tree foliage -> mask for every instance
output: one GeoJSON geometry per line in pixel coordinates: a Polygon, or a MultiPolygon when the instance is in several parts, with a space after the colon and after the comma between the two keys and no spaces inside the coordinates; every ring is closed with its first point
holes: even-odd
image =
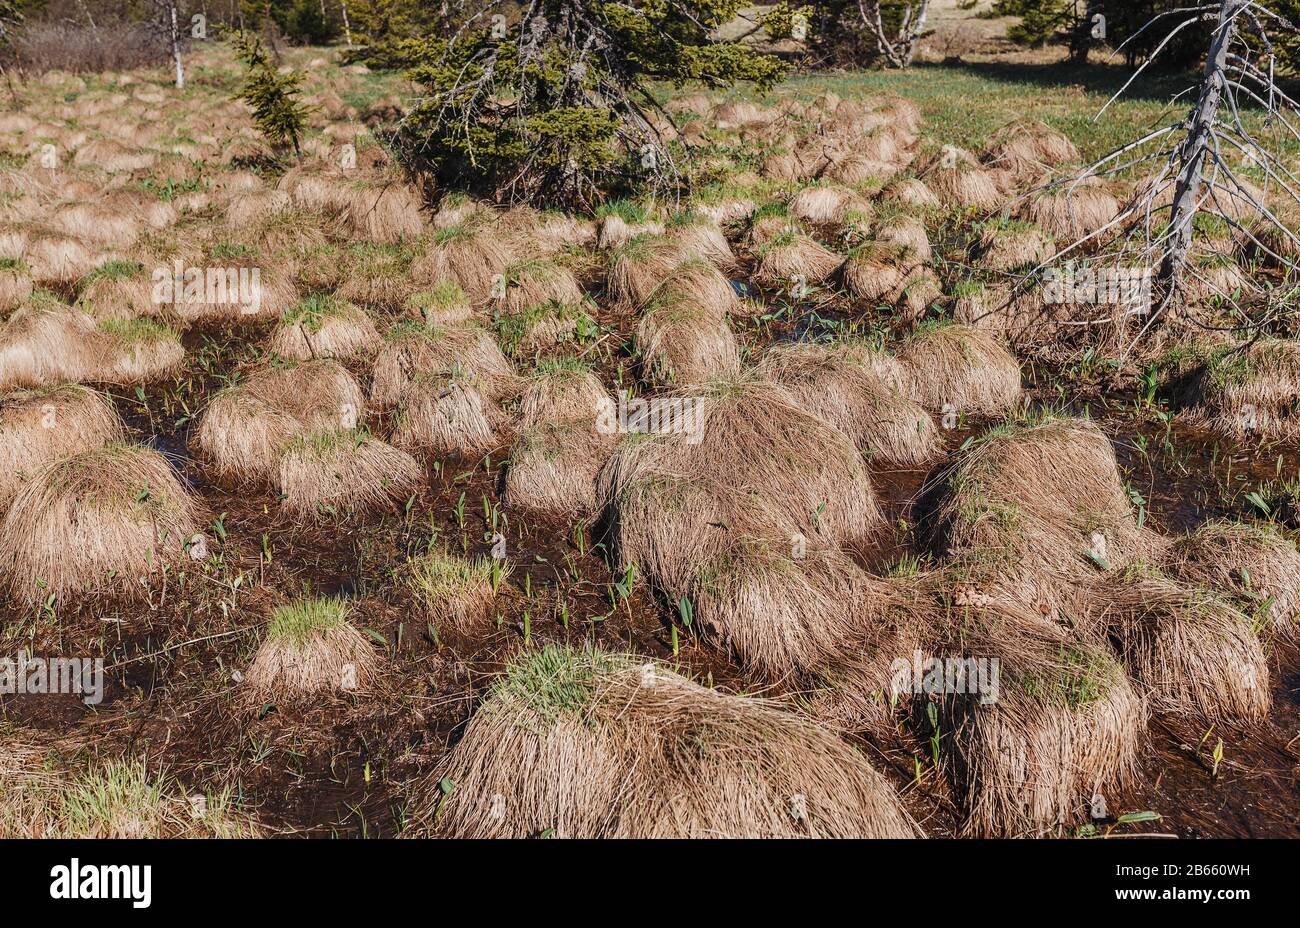
{"type": "Polygon", "coordinates": [[[419,40],[427,36],[446,36],[449,23],[463,12],[464,0],[442,0],[441,4],[422,0],[352,0],[349,8],[352,32],[356,45],[345,56],[345,60],[366,63],[369,67],[389,69],[403,67],[418,50],[419,40]]]}
{"type": "Polygon", "coordinates": [[[1174,12],[1196,6],[1181,0],[995,0],[992,10],[999,15],[1020,17],[1020,21],[1008,28],[1008,37],[1017,42],[1029,45],[1062,44],[1070,46],[1072,57],[1085,61],[1090,47],[1121,48],[1127,65],[1133,67],[1160,49],[1159,67],[1164,70],[1181,70],[1193,66],[1205,52],[1207,41],[1202,30],[1185,30],[1164,44],[1181,19],[1174,12]],[[1089,39],[1096,15],[1104,18],[1103,36],[1095,40],[1089,39]]]}
{"type": "Polygon", "coordinates": [[[681,85],[695,80],[717,88],[748,80],[765,90],[784,74],[782,63],[739,44],[713,41],[711,32],[734,16],[744,0],[534,0],[511,22],[495,3],[470,18],[449,39],[438,36],[399,43],[411,78],[425,89],[426,95],[404,120],[397,142],[407,157],[461,184],[488,188],[499,196],[568,204],[593,202],[605,192],[631,182],[671,189],[680,179],[661,129],[666,123],[651,92],[652,81],[681,85]]]}
{"type": "Polygon", "coordinates": [[[297,70],[282,74],[276,68],[260,39],[255,34],[235,33],[234,42],[238,55],[249,69],[238,96],[251,107],[255,123],[266,138],[275,146],[292,145],[296,154],[300,154],[300,140],[305,123],[306,109],[296,98],[305,76],[302,72],[297,70]]]}

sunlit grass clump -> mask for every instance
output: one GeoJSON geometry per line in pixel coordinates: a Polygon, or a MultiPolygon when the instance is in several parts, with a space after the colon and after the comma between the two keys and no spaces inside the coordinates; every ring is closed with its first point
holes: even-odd
{"type": "Polygon", "coordinates": [[[297,701],[317,695],[365,690],[375,675],[379,661],[363,634],[349,620],[350,608],[344,600],[333,598],[307,598],[275,608],[267,627],[263,640],[245,677],[243,697],[246,703],[256,705],[268,702],[297,701]]]}
{"type": "Polygon", "coordinates": [[[497,593],[510,569],[503,560],[484,558],[466,559],[442,550],[433,550],[411,561],[407,566],[406,583],[435,627],[448,626],[462,633],[481,626],[489,616],[497,593]]]}

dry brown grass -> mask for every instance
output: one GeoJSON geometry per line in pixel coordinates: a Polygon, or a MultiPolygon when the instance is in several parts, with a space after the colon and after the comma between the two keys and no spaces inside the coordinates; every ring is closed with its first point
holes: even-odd
{"type": "Polygon", "coordinates": [[[804,409],[822,418],[853,439],[865,456],[889,464],[915,466],[936,458],[943,446],[935,423],[924,409],[899,391],[899,379],[904,376],[901,367],[891,358],[864,345],[848,343],[834,346],[802,345],[778,346],[769,350],[760,363],[759,373],[783,385],[804,409]]]}
{"type": "Polygon", "coordinates": [[[1117,643],[1130,674],[1149,691],[1152,704],[1161,711],[1212,722],[1255,723],[1265,720],[1271,705],[1268,658],[1249,618],[1218,593],[1183,586],[1162,577],[1133,570],[1135,577],[1107,587],[1096,603],[1097,619],[1117,643]]]}
{"type": "Polygon", "coordinates": [[[884,779],[856,751],[827,731],[770,703],[703,688],[656,664],[639,666],[633,658],[549,647],[520,656],[507,670],[472,719],[460,743],[431,774],[419,814],[425,828],[454,837],[526,837],[545,833],[565,837],[913,837],[921,834],[884,779]],[[457,788],[447,797],[435,785],[449,779],[457,788]]]}
{"type": "Polygon", "coordinates": [[[898,245],[906,249],[910,257],[921,263],[929,263],[932,257],[932,250],[924,224],[916,217],[900,213],[878,224],[873,235],[878,242],[898,245]]]}
{"type": "Polygon", "coordinates": [[[1245,439],[1256,436],[1288,440],[1300,433],[1300,418],[1296,414],[1294,397],[1300,394],[1300,342],[1266,336],[1244,344],[1215,351],[1189,379],[1183,398],[1186,406],[1184,417],[1227,437],[1245,439]]]}
{"type": "Polygon", "coordinates": [[[31,296],[33,289],[33,282],[30,272],[25,264],[15,259],[11,259],[12,263],[0,268],[0,314],[6,314],[14,310],[31,296]]]}
{"type": "Polygon", "coordinates": [[[87,243],[76,237],[53,231],[35,232],[27,243],[22,255],[24,261],[30,269],[33,280],[39,284],[54,285],[69,285],[94,269],[100,262],[99,252],[87,243]]]}
{"type": "Polygon", "coordinates": [[[848,649],[866,623],[865,600],[875,595],[871,579],[844,555],[832,549],[809,550],[797,538],[744,538],[735,539],[723,552],[702,565],[690,588],[696,622],[735,654],[744,666],[775,681],[805,676],[848,649]]]}
{"type": "Polygon", "coordinates": [[[642,235],[662,235],[664,231],[663,223],[656,221],[630,223],[615,212],[600,219],[596,231],[596,243],[598,248],[607,250],[620,248],[635,238],[642,235]]]}
{"type": "Polygon", "coordinates": [[[1019,119],[1003,127],[993,134],[981,160],[990,167],[1006,169],[1021,177],[1032,177],[1040,175],[1047,169],[1078,160],[1081,155],[1069,138],[1036,120],[1019,119]]]}
{"type": "Polygon", "coordinates": [[[1300,554],[1291,540],[1270,526],[1262,524],[1213,521],[1204,524],[1191,534],[1175,539],[1166,551],[1160,566],[1173,578],[1184,583],[1231,592],[1247,615],[1264,617],[1272,630],[1282,637],[1294,638],[1300,630],[1297,614],[1300,609],[1300,554]]]}
{"type": "Polygon", "coordinates": [[[824,176],[832,180],[849,185],[858,185],[876,180],[887,181],[898,173],[901,167],[893,161],[876,159],[861,153],[853,152],[840,157],[827,169],[824,176]]]}
{"type": "Polygon", "coordinates": [[[1032,223],[1060,241],[1075,242],[1101,230],[1114,220],[1120,211],[1119,202],[1107,191],[1099,186],[1082,185],[1069,189],[1050,190],[1030,198],[1018,211],[1020,218],[1032,223]]]}
{"type": "Polygon", "coordinates": [[[611,507],[615,547],[622,566],[634,563],[675,601],[704,563],[722,552],[736,532],[751,530],[780,537],[802,533],[813,547],[861,543],[880,527],[880,512],[861,456],[851,441],[834,427],[803,409],[783,387],[752,377],[712,384],[675,399],[698,401],[696,429],[627,436],[601,476],[602,494],[611,507]]]}
{"type": "Polygon", "coordinates": [[[573,272],[564,266],[545,260],[531,259],[510,264],[504,271],[505,287],[499,302],[507,313],[518,314],[549,302],[570,306],[582,304],[585,294],[573,272]]]}
{"type": "Polygon", "coordinates": [[[697,213],[685,213],[672,217],[666,229],[666,236],[677,244],[683,254],[704,259],[721,271],[729,271],[736,267],[736,258],[726,237],[717,222],[697,213]]]}
{"type": "Polygon", "coordinates": [[[738,342],[725,316],[709,306],[673,293],[657,298],[651,302],[634,331],[640,372],[643,380],[654,385],[684,385],[738,377],[741,369],[738,342]]]}
{"type": "Polygon", "coordinates": [[[269,365],[253,371],[243,383],[217,393],[202,412],[197,425],[197,448],[204,458],[209,472],[222,480],[272,482],[278,477],[280,457],[290,440],[317,429],[351,428],[361,421],[365,411],[365,397],[359,385],[347,370],[336,362],[326,360],[284,365],[269,365]]]}
{"type": "Polygon", "coordinates": [[[158,158],[156,153],[129,146],[115,140],[106,138],[99,138],[91,141],[79,148],[73,158],[73,164],[78,167],[96,167],[111,173],[130,173],[150,168],[158,158]]]}
{"type": "Polygon", "coordinates": [[[1071,639],[1065,631],[1016,605],[998,601],[981,606],[953,606],[947,616],[949,644],[937,652],[1000,661],[997,700],[984,705],[977,696],[945,696],[939,723],[950,750],[946,763],[953,781],[961,788],[965,833],[977,836],[1017,836],[1057,833],[1086,818],[1092,796],[1114,796],[1135,780],[1139,742],[1146,725],[1147,708],[1112,657],[1100,646],[1071,639]]]}
{"type": "Polygon", "coordinates": [[[924,209],[938,209],[941,205],[939,199],[922,180],[915,178],[903,178],[893,181],[885,187],[881,194],[883,200],[900,206],[924,209]]]}
{"type": "Polygon", "coordinates": [[[710,311],[719,316],[741,312],[740,298],[728,279],[717,267],[702,258],[687,258],[674,267],[669,278],[652,292],[649,302],[654,303],[662,301],[675,302],[687,301],[710,311]]]}
{"type": "Polygon", "coordinates": [[[100,758],[81,768],[66,767],[67,743],[42,744],[50,739],[0,734],[0,839],[83,839],[249,838],[262,836],[262,827],[239,808],[230,790],[207,794],[186,788],[165,773],[151,775],[143,759],[100,758]],[[203,799],[202,815],[195,815],[198,797],[203,799]]]}
{"type": "Polygon", "coordinates": [[[458,284],[449,281],[431,288],[413,293],[406,298],[403,307],[407,315],[413,317],[429,328],[438,327],[458,326],[472,321],[475,317],[468,297],[458,284]]]}
{"type": "Polygon", "coordinates": [[[871,215],[871,203],[855,191],[845,187],[826,185],[813,185],[801,189],[790,201],[788,207],[791,214],[804,221],[824,224],[844,222],[845,215],[851,211],[871,215]]]}
{"type": "Polygon", "coordinates": [[[763,286],[774,287],[785,285],[793,281],[803,281],[805,285],[822,283],[832,276],[843,264],[845,259],[813,238],[802,233],[788,230],[777,235],[759,247],[756,253],[757,260],[752,273],[753,280],[763,286]]]}
{"type": "Polygon", "coordinates": [[[649,233],[642,233],[617,246],[612,253],[608,281],[609,293],[621,308],[629,310],[641,307],[661,285],[672,279],[675,270],[689,256],[680,243],[666,236],[649,233]]]}
{"type": "Polygon", "coordinates": [[[425,327],[401,327],[386,341],[376,360],[371,391],[371,402],[377,409],[386,410],[399,403],[416,380],[460,371],[472,375],[485,396],[494,401],[514,395],[518,388],[518,380],[513,368],[490,333],[477,326],[432,326],[425,327]]]}
{"type": "Polygon", "coordinates": [[[371,356],[378,350],[381,340],[374,323],[364,310],[345,300],[325,295],[316,295],[307,299],[286,314],[269,338],[268,349],[281,357],[304,361],[327,358],[348,359],[371,356]]]}
{"type": "MultiPolygon", "coordinates": [[[[440,631],[449,628],[461,634],[479,633],[488,630],[497,593],[493,587],[493,563],[485,558],[467,559],[447,551],[434,549],[407,562],[401,573],[404,582],[422,609],[426,618],[440,631]]],[[[503,578],[509,574],[509,567],[502,565],[499,576],[503,578]]]]}
{"type": "Polygon", "coordinates": [[[511,450],[504,481],[503,501],[512,508],[582,517],[595,513],[600,503],[597,481],[601,469],[612,453],[617,440],[615,436],[598,432],[593,417],[586,420],[546,421],[521,430],[511,450]]]}
{"type": "Polygon", "coordinates": [[[1020,586],[1025,603],[1058,607],[1049,597],[1060,591],[1062,579],[1073,588],[1097,572],[1086,553],[1093,549],[1109,566],[1119,570],[1151,558],[1158,548],[1150,533],[1139,529],[1108,437],[1089,420],[1048,418],[1042,421],[1006,425],[996,429],[955,457],[945,476],[946,492],[929,522],[941,549],[974,567],[981,576],[1020,586]]]}
{"type": "Polygon", "coordinates": [[[990,174],[978,165],[968,152],[945,145],[920,173],[919,177],[942,205],[949,208],[963,208],[987,211],[999,207],[1003,202],[1003,196],[990,174]]]}
{"type": "Polygon", "coordinates": [[[185,353],[179,334],[170,328],[148,319],[123,320],[100,320],[96,333],[101,361],[92,379],[113,384],[131,384],[155,381],[172,377],[178,372],[183,362],[185,353]]]}
{"type": "Polygon", "coordinates": [[[338,692],[363,692],[371,685],[380,664],[372,646],[365,637],[349,620],[351,609],[344,601],[335,599],[301,600],[276,609],[268,623],[266,634],[245,675],[238,700],[246,710],[255,711],[268,703],[294,703],[338,692]]]}
{"type": "Polygon", "coordinates": [[[91,203],[71,203],[56,207],[49,215],[49,225],[60,232],[100,247],[114,245],[124,248],[130,247],[141,234],[143,222],[129,212],[101,204],[91,203]]]}
{"type": "Polygon", "coordinates": [[[1023,395],[1019,364],[994,336],[985,330],[952,324],[933,327],[916,333],[900,346],[897,355],[910,377],[909,394],[932,412],[942,410],[964,415],[999,415],[1020,404],[1023,395]]]}
{"type": "Polygon", "coordinates": [[[424,482],[424,472],[418,462],[408,454],[392,447],[362,430],[340,430],[312,431],[291,439],[279,459],[278,485],[286,512],[298,516],[334,517],[376,511],[402,505],[424,482]]]}
{"type": "Polygon", "coordinates": [[[60,458],[125,440],[123,424],[111,402],[103,395],[77,385],[65,385],[47,389],[17,392],[0,397],[0,515],[4,512],[18,492],[45,466],[60,458]]]}
{"type": "Polygon", "coordinates": [[[245,293],[243,285],[221,287],[216,284],[216,275],[208,279],[204,285],[193,290],[183,289],[180,298],[168,303],[168,308],[186,324],[199,324],[207,322],[247,323],[280,318],[299,303],[299,295],[292,276],[278,269],[249,264],[245,260],[231,261],[210,258],[204,260],[209,268],[221,268],[227,283],[239,279],[241,271],[251,290],[253,267],[259,268],[256,294],[245,293]]]}
{"type": "Polygon", "coordinates": [[[49,298],[35,298],[16,311],[0,327],[0,390],[10,390],[19,387],[38,387],[91,378],[103,365],[102,341],[97,337],[94,320],[89,316],[49,298]]]}
{"type": "Polygon", "coordinates": [[[844,286],[853,297],[866,302],[894,304],[898,301],[910,275],[920,264],[919,258],[905,245],[868,242],[855,248],[849,255],[842,268],[842,278],[844,286]]]}
{"type": "Polygon", "coordinates": [[[1008,272],[1013,270],[1037,267],[1056,253],[1056,243],[1051,235],[1041,230],[1032,228],[1026,229],[988,227],[980,236],[974,248],[976,259],[981,266],[994,271],[1008,272]]]}
{"type": "Polygon", "coordinates": [[[141,596],[164,569],[177,567],[186,557],[185,546],[199,529],[198,508],[165,458],[155,451],[130,445],[110,444],[57,460],[36,472],[16,496],[0,525],[0,573],[17,601],[30,605],[54,596],[60,600],[91,594],[141,596]]]}
{"type": "Polygon", "coordinates": [[[225,219],[228,226],[233,230],[243,229],[258,224],[275,215],[289,210],[293,202],[289,194],[282,190],[255,189],[247,192],[241,192],[230,198],[225,208],[225,219]]]}
{"type": "Polygon", "coordinates": [[[395,415],[391,441],[399,448],[436,455],[455,455],[473,459],[492,451],[505,442],[510,419],[493,400],[490,383],[466,369],[455,367],[438,373],[416,375],[403,393],[395,415]]]}
{"type": "Polygon", "coordinates": [[[92,274],[88,280],[82,280],[75,306],[99,321],[108,320],[125,321],[144,316],[157,315],[161,307],[153,301],[153,286],[150,277],[142,268],[129,274],[111,273],[92,274]]]}
{"type": "Polygon", "coordinates": [[[562,363],[545,364],[527,380],[520,395],[517,417],[521,428],[529,428],[543,424],[575,421],[591,423],[612,401],[603,383],[590,371],[578,365],[569,365],[562,363]]]}
{"type": "Polygon", "coordinates": [[[414,261],[411,267],[411,278],[418,285],[426,288],[448,280],[457,283],[477,306],[485,305],[493,298],[494,282],[502,279],[512,258],[504,242],[491,225],[471,220],[463,224],[440,228],[434,233],[423,254],[414,261]]]}
{"type": "Polygon", "coordinates": [[[414,238],[422,233],[426,227],[423,211],[423,199],[415,187],[394,179],[386,179],[378,183],[355,183],[351,186],[346,215],[357,235],[371,241],[391,244],[414,238]]]}

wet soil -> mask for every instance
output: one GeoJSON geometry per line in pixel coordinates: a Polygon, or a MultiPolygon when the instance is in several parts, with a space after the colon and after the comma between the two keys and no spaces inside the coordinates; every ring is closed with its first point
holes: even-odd
{"type": "MultiPolygon", "coordinates": [[[[674,623],[675,612],[640,582],[625,596],[600,525],[504,511],[499,492],[508,445],[479,461],[426,460],[429,486],[404,508],[363,520],[292,521],[281,516],[276,494],[267,488],[215,486],[189,452],[189,430],[204,400],[257,355],[264,330],[188,332],[186,368],[175,380],[136,391],[113,390],[113,399],[134,437],[167,453],[205,505],[210,559],[169,581],[146,601],[126,602],[97,598],[35,610],[0,602],[0,654],[103,655],[109,671],[105,700],[92,708],[71,697],[0,697],[0,721],[56,744],[71,762],[125,751],[140,753],[193,789],[228,787],[272,830],[295,835],[382,836],[400,834],[412,788],[454,741],[487,684],[515,650],[547,641],[585,642],[665,660],[699,681],[733,691],[783,695],[746,676],[726,654],[674,623]],[[303,707],[269,705],[242,712],[233,697],[272,607],[308,591],[347,596],[355,606],[355,620],[384,652],[383,669],[372,690],[303,707]],[[513,568],[498,599],[496,632],[465,641],[432,625],[396,578],[404,561],[436,544],[487,555],[495,532],[504,534],[513,568]]],[[[1098,832],[1210,836],[1300,836],[1300,659],[1292,652],[1274,655],[1274,710],[1267,724],[1250,731],[1194,731],[1157,717],[1150,727],[1140,781],[1128,796],[1112,797],[1098,832]],[[1160,819],[1119,824],[1119,815],[1156,812],[1160,819]],[[1216,770],[1211,754],[1220,737],[1225,749],[1216,770]]],[[[1148,525],[1167,533],[1187,531],[1208,517],[1262,518],[1246,496],[1271,481],[1300,473],[1300,454],[1282,447],[1234,445],[1182,427],[1163,410],[1115,392],[1077,388],[1062,401],[1055,372],[1037,372],[1029,384],[1036,403],[1087,411],[1112,436],[1126,480],[1142,500],[1148,525]]],[[[960,817],[948,784],[928,763],[929,744],[902,724],[895,738],[860,742],[872,761],[894,781],[912,812],[932,836],[957,835],[960,817]]],[[[905,555],[925,553],[916,543],[917,503],[931,471],[875,469],[873,480],[894,531],[860,557],[865,568],[880,575],[905,555]]],[[[743,337],[751,350],[775,340],[814,337],[840,322],[802,310],[752,322],[743,337]]],[[[630,320],[602,312],[603,345],[589,354],[607,385],[633,378],[626,344],[630,320]]],[[[952,451],[988,424],[962,422],[945,436],[952,451]]]]}

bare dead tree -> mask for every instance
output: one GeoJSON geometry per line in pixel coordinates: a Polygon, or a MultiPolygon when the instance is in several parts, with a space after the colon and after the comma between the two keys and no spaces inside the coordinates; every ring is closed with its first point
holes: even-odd
{"type": "Polygon", "coordinates": [[[1188,118],[1186,135],[1177,152],[1178,167],[1177,185],[1173,202],[1168,243],[1161,263],[1158,281],[1171,291],[1181,285],[1192,243],[1193,221],[1201,203],[1203,172],[1215,138],[1215,128],[1219,115],[1219,108],[1228,84],[1227,68],[1229,49],[1236,35],[1239,14],[1247,7],[1247,0],[1223,0],[1218,22],[1208,54],[1197,103],[1188,118]]]}
{"type": "Polygon", "coordinates": [[[923,36],[928,12],[929,0],[908,1],[902,4],[901,20],[896,30],[891,31],[885,22],[881,0],[858,0],[859,13],[863,23],[874,39],[877,49],[889,67],[905,69],[911,66],[919,39],[923,36]]]}
{"type": "Polygon", "coordinates": [[[1228,259],[1217,240],[1208,240],[1198,228],[1198,217],[1211,217],[1231,229],[1234,247],[1267,257],[1287,280],[1300,271],[1296,261],[1269,244],[1285,243],[1284,253],[1300,254],[1300,240],[1268,204],[1275,197],[1287,205],[1300,205],[1300,182],[1279,156],[1283,139],[1300,144],[1300,104],[1285,93],[1276,80],[1277,61],[1268,29],[1296,32],[1296,27],[1255,0],[1217,0],[1159,14],[1115,49],[1115,54],[1164,17],[1182,16],[1148,58],[1098,112],[1097,120],[1140,76],[1179,33],[1202,24],[1211,26],[1206,63],[1199,81],[1176,95],[1166,112],[1180,99],[1195,95],[1195,103],[1178,122],[1158,124],[1138,138],[1116,148],[1073,176],[1029,192],[1026,197],[1049,190],[1070,192],[1096,178],[1149,169],[1136,194],[1107,225],[1071,243],[1017,281],[1011,299],[1037,281],[1041,272],[1063,260],[1091,253],[1094,262],[1153,271],[1155,302],[1123,353],[1125,357],[1166,314],[1170,306],[1179,306],[1187,320],[1207,329],[1239,328],[1260,333],[1275,321],[1291,291],[1247,279],[1244,293],[1227,293],[1201,268],[1201,260],[1228,259]],[[1187,297],[1193,281],[1201,293],[1211,292],[1229,312],[1230,320],[1193,318],[1187,297]],[[1263,176],[1259,187],[1247,180],[1244,168],[1263,176]]]}

